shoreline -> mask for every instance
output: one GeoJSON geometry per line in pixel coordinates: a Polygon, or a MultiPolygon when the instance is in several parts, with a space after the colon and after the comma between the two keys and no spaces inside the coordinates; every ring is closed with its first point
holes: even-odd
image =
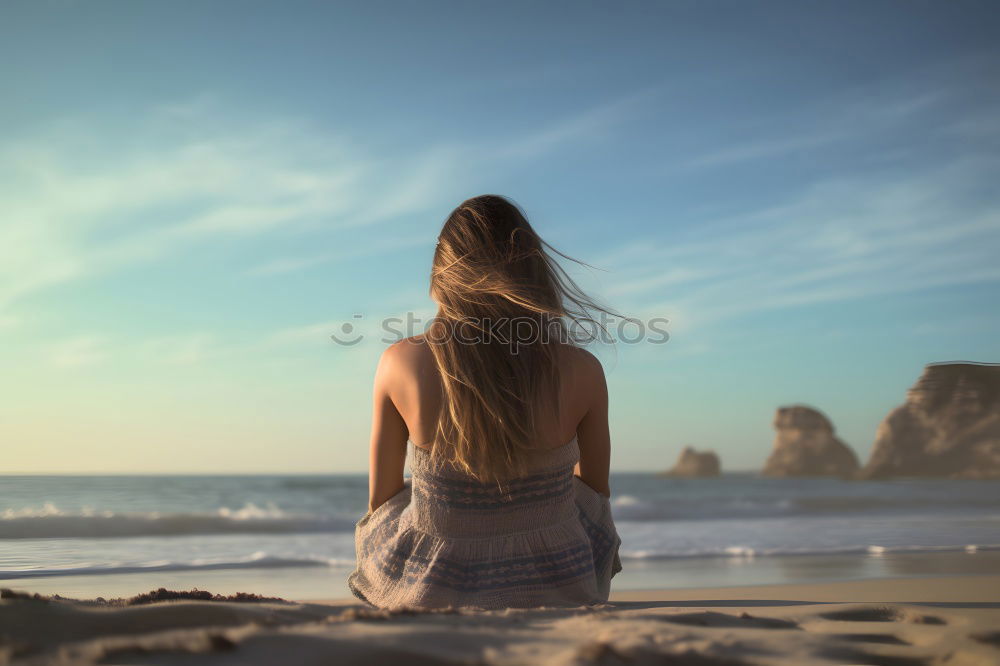
{"type": "Polygon", "coordinates": [[[317,664],[548,664],[569,666],[628,663],[663,663],[708,666],[887,664],[895,666],[992,664],[1000,661],[1000,575],[966,575],[839,582],[674,589],[624,590],[613,594],[610,604],[589,608],[478,611],[465,609],[426,612],[373,610],[345,598],[317,601],[246,603],[177,600],[125,607],[98,604],[92,601],[0,599],[0,664],[208,664],[212,665],[317,664]]]}
{"type": "MultiPolygon", "coordinates": [[[[954,551],[873,554],[867,553],[749,556],[661,559],[625,559],[623,571],[612,580],[612,594],[638,589],[681,589],[834,582],[988,574],[1000,571],[1000,551],[983,550],[973,553],[954,551]]],[[[172,589],[202,589],[223,594],[250,592],[285,598],[351,598],[346,579],[352,569],[344,567],[279,567],[275,568],[180,571],[151,571],[127,573],[0,578],[0,586],[47,595],[54,594],[75,598],[128,597],[161,587],[172,589]]]]}

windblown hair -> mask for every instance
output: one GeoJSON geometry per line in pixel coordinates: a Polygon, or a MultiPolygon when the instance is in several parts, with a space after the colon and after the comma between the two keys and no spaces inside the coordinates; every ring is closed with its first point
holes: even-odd
{"type": "Polygon", "coordinates": [[[426,335],[443,385],[442,404],[431,454],[484,482],[501,482],[524,474],[529,451],[538,448],[539,410],[558,408],[560,382],[559,369],[559,346],[576,342],[569,329],[571,323],[594,325],[592,310],[607,311],[589,298],[546,250],[575,262],[544,242],[535,232],[520,209],[509,199],[496,195],[483,195],[466,200],[451,212],[441,231],[434,256],[431,279],[431,294],[440,308],[426,335]]]}

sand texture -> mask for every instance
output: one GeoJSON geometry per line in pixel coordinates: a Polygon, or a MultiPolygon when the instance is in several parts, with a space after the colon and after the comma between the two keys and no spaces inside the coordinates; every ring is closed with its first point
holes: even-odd
{"type": "Polygon", "coordinates": [[[172,600],[129,606],[58,599],[7,598],[0,601],[0,664],[272,664],[285,665],[354,664],[679,664],[697,666],[732,666],[758,664],[867,664],[892,666],[1000,664],[1000,575],[706,589],[629,591],[616,594],[610,604],[594,609],[546,609],[486,612],[463,609],[428,612],[370,610],[349,601],[251,602],[172,600]]]}

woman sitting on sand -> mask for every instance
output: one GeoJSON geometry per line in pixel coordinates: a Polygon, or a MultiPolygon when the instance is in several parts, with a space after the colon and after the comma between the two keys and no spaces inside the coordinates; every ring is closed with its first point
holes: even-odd
{"type": "Polygon", "coordinates": [[[570,340],[566,321],[579,321],[596,307],[558,266],[519,209],[503,196],[486,195],[466,200],[450,214],[440,234],[433,261],[430,292],[438,307],[437,316],[424,334],[397,342],[385,351],[376,370],[370,460],[370,509],[356,527],[357,568],[347,580],[355,596],[378,607],[470,606],[492,608],[590,604],[607,601],[611,579],[621,568],[618,537],[609,508],[610,443],[605,376],[598,360],[570,340]],[[411,480],[403,477],[408,442],[411,446],[411,480]]]}

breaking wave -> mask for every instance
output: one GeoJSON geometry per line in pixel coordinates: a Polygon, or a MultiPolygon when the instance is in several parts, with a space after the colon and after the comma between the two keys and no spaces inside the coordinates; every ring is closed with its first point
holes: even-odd
{"type": "Polygon", "coordinates": [[[57,567],[5,570],[0,570],[0,579],[17,579],[85,575],[99,575],[162,572],[249,569],[262,569],[296,567],[353,567],[355,563],[354,559],[347,560],[343,559],[316,557],[280,557],[258,552],[248,557],[229,560],[193,560],[188,562],[163,560],[138,563],[100,564],[87,563],[57,567]]]}
{"type": "Polygon", "coordinates": [[[962,545],[919,546],[898,546],[864,545],[836,547],[798,548],[787,547],[767,548],[754,548],[746,546],[736,545],[707,548],[697,548],[689,550],[658,551],[653,549],[647,550],[630,550],[623,547],[619,555],[624,559],[641,560],[664,560],[715,557],[737,559],[750,559],[758,557],[789,556],[856,555],[865,555],[876,557],[898,553],[964,552],[972,555],[981,551],[1000,551],[1000,544],[980,545],[972,544],[962,545]]]}
{"type": "Polygon", "coordinates": [[[278,534],[344,532],[354,530],[356,518],[336,515],[325,516],[289,514],[271,505],[262,508],[250,503],[237,510],[222,508],[212,512],[187,513],[133,512],[120,512],[84,510],[73,512],[62,511],[50,502],[40,508],[10,509],[0,513],[0,539],[69,538],[102,538],[155,536],[233,534],[278,534]]]}

